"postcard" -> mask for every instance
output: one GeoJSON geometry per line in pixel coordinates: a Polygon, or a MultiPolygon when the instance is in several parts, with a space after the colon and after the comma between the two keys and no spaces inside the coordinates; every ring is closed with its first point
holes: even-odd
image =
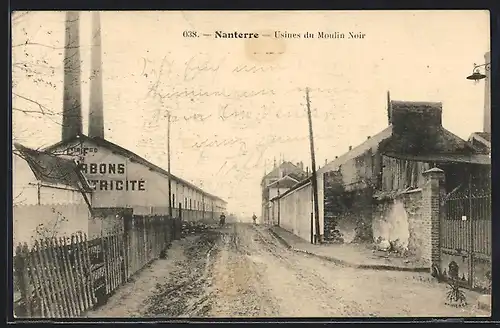
{"type": "Polygon", "coordinates": [[[489,317],[491,310],[491,225],[490,18],[487,10],[390,10],[380,11],[30,11],[12,13],[12,181],[13,309],[15,318],[120,318],[188,318],[254,318],[489,317]]]}

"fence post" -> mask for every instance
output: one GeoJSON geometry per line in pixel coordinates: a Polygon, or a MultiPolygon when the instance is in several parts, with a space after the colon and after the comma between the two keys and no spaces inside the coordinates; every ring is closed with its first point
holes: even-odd
{"type": "Polygon", "coordinates": [[[314,229],[313,231],[314,227],[313,223],[314,221],[313,214],[311,211],[310,216],[310,240],[311,244],[314,244],[314,229]]]}
{"type": "Polygon", "coordinates": [[[179,214],[174,226],[174,231],[175,239],[177,240],[181,238],[182,220],[183,213],[182,210],[182,203],[179,203],[179,214]]]}
{"type": "Polygon", "coordinates": [[[424,214],[424,220],[428,220],[428,224],[430,225],[430,235],[425,237],[430,241],[428,252],[428,260],[430,260],[431,268],[430,270],[432,274],[432,267],[435,266],[440,267],[441,254],[440,243],[441,235],[440,230],[441,220],[441,216],[445,215],[443,203],[444,199],[444,171],[438,168],[432,168],[422,173],[426,179],[426,181],[422,191],[424,214]]]}
{"type": "Polygon", "coordinates": [[[18,284],[21,296],[22,312],[22,316],[30,317],[32,316],[31,295],[29,285],[28,267],[27,260],[29,251],[27,244],[22,245],[20,243],[16,248],[16,255],[14,261],[14,270],[18,284]]]}
{"type": "Polygon", "coordinates": [[[123,271],[124,281],[128,281],[129,275],[129,270],[130,256],[129,252],[130,242],[129,238],[130,230],[130,218],[128,215],[124,215],[123,218],[123,238],[122,238],[124,261],[123,259],[124,265],[123,271]]]}
{"type": "Polygon", "coordinates": [[[149,229],[148,224],[149,220],[147,216],[143,216],[143,236],[144,242],[143,246],[144,254],[144,258],[141,268],[147,263],[149,262],[149,257],[148,240],[149,238],[148,233],[149,235],[148,227],[149,229]]]}

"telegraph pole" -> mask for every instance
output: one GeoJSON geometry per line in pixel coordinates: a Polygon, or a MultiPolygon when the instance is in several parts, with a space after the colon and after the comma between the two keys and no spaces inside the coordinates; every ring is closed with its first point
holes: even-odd
{"type": "Polygon", "coordinates": [[[318,194],[317,183],[316,168],[314,147],[313,134],[312,120],[310,106],[309,92],[309,88],[306,88],[306,94],[307,110],[309,126],[309,131],[310,147],[312,167],[312,187],[313,191],[314,213],[315,217],[316,243],[320,243],[321,242],[320,238],[321,234],[320,232],[319,211],[318,194]]]}
{"type": "Polygon", "coordinates": [[[168,110],[167,121],[167,129],[168,127],[167,136],[167,169],[169,177],[168,178],[168,186],[169,208],[169,215],[171,219],[172,217],[172,194],[171,185],[172,187],[171,180],[171,156],[170,145],[171,119],[170,110],[168,110]]]}

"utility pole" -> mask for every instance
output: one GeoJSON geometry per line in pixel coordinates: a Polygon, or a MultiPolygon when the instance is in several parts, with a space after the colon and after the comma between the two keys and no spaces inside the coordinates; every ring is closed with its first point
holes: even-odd
{"type": "Polygon", "coordinates": [[[168,186],[169,208],[169,215],[171,219],[172,217],[172,190],[171,185],[172,187],[171,180],[171,156],[170,145],[171,119],[170,110],[168,110],[167,119],[167,129],[168,127],[167,136],[167,169],[169,177],[168,178],[168,186]]]}
{"type": "Polygon", "coordinates": [[[313,134],[312,120],[310,106],[309,92],[309,88],[306,88],[306,94],[307,110],[309,126],[310,149],[311,153],[312,169],[312,187],[313,191],[314,213],[315,217],[316,243],[321,243],[321,238],[319,216],[319,211],[318,194],[317,183],[316,168],[314,147],[313,134]]]}

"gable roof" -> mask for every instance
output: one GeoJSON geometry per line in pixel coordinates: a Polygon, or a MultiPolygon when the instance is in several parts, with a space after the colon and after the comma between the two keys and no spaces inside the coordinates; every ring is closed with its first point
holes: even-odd
{"type": "Polygon", "coordinates": [[[356,147],[345,153],[334,160],[328,163],[317,171],[317,174],[321,174],[328,171],[332,171],[336,170],[343,164],[352,159],[357,157],[366,152],[370,149],[377,148],[381,142],[391,137],[392,135],[392,125],[390,125],[377,134],[367,139],[362,143],[356,147]]]}
{"type": "Polygon", "coordinates": [[[474,132],[473,135],[476,135],[491,143],[491,133],[485,132],[474,132]]]}
{"type": "Polygon", "coordinates": [[[291,188],[286,191],[282,194],[278,196],[273,197],[273,200],[277,198],[282,198],[298,189],[311,183],[312,181],[312,176],[311,176],[304,179],[297,183],[291,188]]]}
{"type": "Polygon", "coordinates": [[[261,183],[263,183],[265,179],[272,178],[281,178],[280,176],[280,172],[283,168],[286,172],[285,175],[287,175],[299,181],[300,180],[306,175],[305,171],[296,165],[291,162],[287,161],[284,162],[283,162],[278,166],[277,166],[271,171],[262,178],[261,183]]]}
{"type": "Polygon", "coordinates": [[[392,137],[382,142],[381,146],[382,152],[387,152],[423,156],[427,154],[468,154],[466,155],[485,153],[482,150],[459,137],[443,127],[439,127],[433,135],[432,142],[427,142],[419,147],[414,149],[411,148],[412,143],[412,139],[407,139],[406,136],[401,136],[400,138],[392,137]]]}
{"type": "Polygon", "coordinates": [[[421,161],[439,161],[479,163],[486,164],[487,158],[478,156],[483,152],[479,148],[474,146],[442,127],[438,130],[436,143],[432,145],[432,148],[418,154],[413,154],[405,152],[405,147],[404,140],[399,140],[393,137],[393,126],[390,125],[383,130],[365,141],[351,150],[345,153],[318,170],[318,174],[336,170],[344,163],[361,155],[371,149],[379,148],[383,154],[387,154],[391,157],[406,158],[421,161]]]}
{"type": "Polygon", "coordinates": [[[486,148],[489,153],[491,150],[491,133],[483,132],[475,132],[473,133],[472,133],[468,140],[469,142],[473,144],[478,143],[483,147],[481,148],[486,148]]]}
{"type": "Polygon", "coordinates": [[[292,187],[300,181],[294,178],[289,175],[287,175],[267,185],[267,188],[277,187],[279,185],[280,188],[290,188],[292,187]]]}
{"type": "Polygon", "coordinates": [[[197,191],[210,198],[221,201],[227,203],[221,198],[206,192],[201,189],[193,184],[185,180],[175,176],[167,171],[143,158],[136,154],[120,146],[102,138],[98,137],[89,137],[85,135],[81,134],[67,141],[61,141],[44,149],[46,151],[50,151],[69,143],[79,140],[88,141],[94,143],[99,146],[106,148],[131,160],[143,165],[147,167],[153,171],[171,178],[176,181],[189,187],[197,191]]]}
{"type": "Polygon", "coordinates": [[[82,190],[86,192],[91,192],[92,190],[87,180],[79,170],[77,165],[74,161],[51,154],[47,152],[34,150],[16,143],[14,146],[19,151],[20,157],[24,159],[29,165],[37,180],[45,183],[66,185],[74,188],[78,190],[82,190]]]}

